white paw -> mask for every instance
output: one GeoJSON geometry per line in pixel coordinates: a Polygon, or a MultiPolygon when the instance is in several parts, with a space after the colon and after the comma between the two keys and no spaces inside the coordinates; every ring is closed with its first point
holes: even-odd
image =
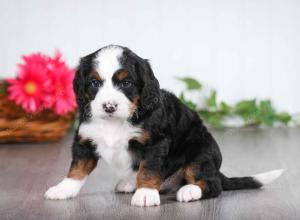
{"type": "Polygon", "coordinates": [[[126,193],[130,193],[134,192],[135,188],[136,188],[135,184],[127,180],[120,180],[115,187],[115,192],[126,193]]]}
{"type": "Polygon", "coordinates": [[[45,192],[44,197],[47,199],[51,199],[56,200],[72,198],[76,196],[79,192],[85,181],[85,179],[83,180],[76,180],[69,178],[64,178],[60,183],[55,186],[51,187],[45,192]]]}
{"type": "Polygon", "coordinates": [[[202,191],[200,187],[196,185],[192,184],[188,184],[181,187],[177,192],[177,193],[176,197],[179,202],[188,202],[194,200],[198,200],[200,199],[202,195],[202,191]]]}
{"type": "Polygon", "coordinates": [[[136,206],[144,207],[145,206],[151,206],[160,205],[160,198],[158,190],[154,189],[146,188],[141,188],[137,189],[133,196],[131,201],[131,205],[136,206]]]}

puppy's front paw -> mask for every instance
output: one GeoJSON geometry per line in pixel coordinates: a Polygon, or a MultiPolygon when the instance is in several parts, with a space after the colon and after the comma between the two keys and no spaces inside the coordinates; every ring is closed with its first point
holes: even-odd
{"type": "Polygon", "coordinates": [[[130,182],[131,181],[124,180],[120,180],[116,186],[115,187],[115,192],[122,193],[130,193],[134,192],[135,188],[136,188],[135,184],[130,182]]]}
{"type": "Polygon", "coordinates": [[[55,186],[51,187],[45,192],[44,197],[47,199],[59,200],[64,199],[74,198],[79,192],[85,180],[76,180],[68,178],[65,178],[65,179],[55,186]]]}
{"type": "Polygon", "coordinates": [[[182,186],[177,192],[177,194],[176,196],[178,201],[181,202],[188,202],[194,200],[198,200],[200,199],[202,195],[202,191],[200,187],[196,185],[192,184],[182,186]]]}
{"type": "Polygon", "coordinates": [[[131,205],[136,206],[144,207],[145,206],[151,206],[160,205],[160,199],[158,190],[154,189],[146,188],[138,188],[132,198],[131,203],[131,205]]]}

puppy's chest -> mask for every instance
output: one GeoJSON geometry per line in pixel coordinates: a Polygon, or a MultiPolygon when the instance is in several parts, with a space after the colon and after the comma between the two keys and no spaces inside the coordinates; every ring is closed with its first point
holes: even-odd
{"type": "Polygon", "coordinates": [[[121,175],[126,175],[126,173],[131,171],[132,162],[132,158],[130,153],[128,150],[128,144],[129,140],[140,135],[141,131],[140,127],[135,127],[127,122],[123,122],[110,120],[104,121],[100,121],[90,122],[86,124],[82,124],[79,129],[79,134],[84,138],[90,138],[97,147],[97,153],[109,164],[121,175]]]}

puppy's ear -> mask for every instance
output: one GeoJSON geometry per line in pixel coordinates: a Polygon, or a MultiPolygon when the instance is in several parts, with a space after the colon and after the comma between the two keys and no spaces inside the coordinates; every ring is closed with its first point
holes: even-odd
{"type": "Polygon", "coordinates": [[[143,59],[142,58],[138,64],[138,69],[143,85],[141,93],[140,101],[141,109],[144,111],[151,111],[156,108],[160,101],[160,88],[158,80],[156,79],[148,61],[143,59]]]}
{"type": "Polygon", "coordinates": [[[83,59],[81,59],[80,62],[79,66],[77,68],[73,82],[73,86],[76,97],[77,104],[80,112],[81,112],[85,109],[84,108],[86,102],[85,91],[85,80],[83,64],[83,59]]]}

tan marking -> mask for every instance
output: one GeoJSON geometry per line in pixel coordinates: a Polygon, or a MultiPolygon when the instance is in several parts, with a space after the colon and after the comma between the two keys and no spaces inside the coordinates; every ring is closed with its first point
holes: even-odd
{"type": "Polygon", "coordinates": [[[88,101],[90,101],[90,98],[88,94],[86,92],[85,97],[87,100],[88,101]]]}
{"type": "Polygon", "coordinates": [[[127,71],[122,71],[120,72],[119,72],[116,74],[116,78],[120,81],[124,79],[129,75],[127,71]]]}
{"type": "Polygon", "coordinates": [[[207,190],[207,186],[206,181],[202,180],[200,180],[196,181],[195,178],[195,171],[196,167],[191,165],[189,165],[185,167],[184,172],[184,176],[187,182],[187,183],[197,185],[201,188],[202,191],[206,191],[207,190]]]}
{"type": "Polygon", "coordinates": [[[138,96],[134,96],[136,97],[133,97],[132,101],[129,105],[129,111],[131,117],[137,109],[138,108],[138,104],[140,97],[138,96]]]}
{"type": "Polygon", "coordinates": [[[207,191],[207,186],[206,181],[202,180],[200,180],[196,182],[195,185],[198,185],[201,189],[203,191],[207,191]]]}
{"type": "Polygon", "coordinates": [[[194,167],[192,166],[186,166],[184,170],[184,173],[186,181],[190,184],[194,184],[195,182],[195,176],[194,167]]]}
{"type": "MultiPolygon", "coordinates": [[[[96,71],[91,72],[91,75],[94,76],[95,79],[99,81],[101,81],[101,79],[100,74],[96,71]]],[[[88,103],[89,101],[90,103],[91,99],[88,94],[89,93],[85,93],[85,98],[88,103]]]]}
{"type": "Polygon", "coordinates": [[[133,139],[137,141],[142,144],[148,143],[146,142],[150,139],[151,135],[150,132],[144,129],[142,129],[142,131],[139,136],[134,137],[133,139]]]}
{"type": "Polygon", "coordinates": [[[91,171],[95,168],[97,164],[97,160],[95,159],[81,159],[83,160],[79,160],[76,164],[72,164],[70,168],[69,172],[67,176],[69,178],[80,180],[81,180],[91,173],[91,171]]]}
{"type": "Polygon", "coordinates": [[[79,144],[83,145],[86,144],[88,143],[86,142],[90,142],[90,139],[88,138],[84,138],[80,136],[79,137],[79,144]]]}
{"type": "Polygon", "coordinates": [[[144,161],[141,161],[140,164],[137,176],[137,188],[142,188],[144,187],[149,188],[153,188],[159,190],[160,188],[161,181],[160,176],[161,175],[157,174],[150,173],[144,169],[144,161]]]}
{"type": "Polygon", "coordinates": [[[101,80],[101,76],[100,75],[97,71],[94,71],[91,73],[95,78],[96,79],[100,81],[101,80]]]}

